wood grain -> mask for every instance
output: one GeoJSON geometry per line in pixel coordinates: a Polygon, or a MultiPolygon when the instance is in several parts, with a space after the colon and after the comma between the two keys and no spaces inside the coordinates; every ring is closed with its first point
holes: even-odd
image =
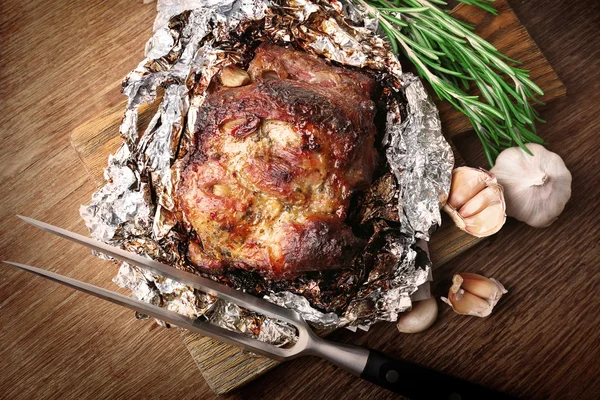
{"type": "Polygon", "coordinates": [[[224,394],[236,389],[256,379],[280,364],[280,362],[263,357],[249,355],[234,347],[198,334],[187,332],[180,332],[186,346],[208,385],[216,394],[224,394]]]}
{"type": "MultiPolygon", "coordinates": [[[[509,57],[520,58],[526,51],[525,68],[536,69],[536,81],[547,93],[545,100],[549,101],[565,93],[564,86],[506,3],[498,1],[499,13],[497,18],[491,19],[481,9],[460,5],[452,12],[462,19],[481,27],[478,32],[500,48],[504,48],[509,57]]],[[[242,353],[236,348],[197,334],[187,332],[182,334],[186,346],[209,386],[217,394],[227,393],[255,379],[279,364],[266,358],[247,355],[242,353]]],[[[104,184],[103,172],[108,154],[114,152],[119,144],[119,139],[115,141],[125,104],[120,104],[75,129],[71,136],[71,142],[89,172],[99,184],[104,184]]],[[[444,223],[435,235],[431,247],[431,254],[434,264],[438,267],[471,248],[482,240],[462,232],[444,214],[444,223]]],[[[441,113],[444,126],[444,133],[449,140],[463,133],[466,119],[458,110],[451,108],[441,113]]],[[[138,130],[142,132],[156,110],[159,100],[152,105],[140,109],[138,130]]],[[[464,164],[455,146],[456,166],[464,164]]]]}
{"type": "MultiPolygon", "coordinates": [[[[600,111],[597,101],[600,79],[600,48],[597,44],[600,24],[600,5],[595,1],[561,2],[512,0],[510,4],[570,91],[566,99],[548,105],[541,114],[549,123],[539,126],[539,132],[563,158],[573,174],[573,196],[561,218],[548,229],[536,230],[511,219],[500,233],[459,257],[435,269],[434,295],[444,295],[453,272],[465,270],[498,277],[510,291],[488,320],[457,316],[442,305],[438,321],[429,331],[416,335],[399,335],[392,324],[375,325],[368,333],[333,332],[331,339],[368,346],[529,399],[596,399],[600,389],[600,307],[598,299],[600,251],[599,245],[600,147],[600,111]]],[[[86,250],[36,230],[13,217],[18,212],[82,233],[86,231],[78,214],[78,205],[87,202],[95,188],[70,145],[67,136],[79,125],[123,101],[118,92],[107,91],[138,63],[155,14],[154,5],[130,0],[71,2],[60,0],[2,0],[0,10],[0,257],[43,267],[114,290],[114,267],[89,255],[86,250]]],[[[150,320],[136,321],[128,311],[12,269],[0,267],[0,397],[8,399],[137,399],[159,398],[298,399],[392,399],[396,396],[310,357],[283,364],[251,384],[223,398],[211,393],[175,330],[159,328],[150,320]]],[[[455,143],[470,165],[486,165],[476,138],[467,134],[455,143]]]]}
{"type": "MultiPolygon", "coordinates": [[[[220,394],[229,392],[247,383],[273,368],[279,363],[263,357],[252,356],[242,353],[236,348],[191,332],[183,332],[182,336],[187,348],[211,389],[220,394]]],[[[71,143],[88,171],[99,186],[104,184],[103,170],[108,156],[118,148],[121,142],[118,136],[121,117],[125,104],[123,103],[107,111],[76,128],[71,135],[71,143]]],[[[433,262],[439,266],[472,247],[482,239],[471,236],[459,230],[450,219],[444,216],[444,223],[436,233],[434,241],[431,245],[433,262]]],[[[156,111],[158,102],[140,109],[139,118],[139,130],[143,131],[156,111]]],[[[454,151],[457,166],[465,164],[456,147],[452,146],[454,151]]]]}
{"type": "MultiPolygon", "coordinates": [[[[251,356],[240,352],[239,349],[191,332],[186,332],[181,334],[187,348],[208,384],[214,392],[220,394],[227,393],[255,379],[276,366],[278,362],[262,357],[251,356]]],[[[71,135],[71,143],[88,171],[100,186],[104,183],[103,172],[108,155],[114,152],[120,144],[118,132],[125,103],[118,105],[76,128],[71,135]]],[[[431,246],[432,259],[436,266],[440,266],[479,243],[482,239],[471,236],[459,230],[450,219],[444,216],[444,223],[435,236],[431,246]]],[[[499,21],[505,21],[506,38],[525,39],[525,47],[534,50],[528,57],[529,62],[538,66],[546,71],[551,71],[540,78],[540,86],[554,94],[565,93],[562,84],[510,9],[501,3],[499,21]]],[[[463,120],[462,114],[453,108],[442,114],[446,137],[450,139],[462,133],[464,126],[454,122],[463,120]]],[[[488,20],[482,17],[478,8],[459,6],[453,12],[474,24],[485,24],[488,20]]],[[[139,131],[143,132],[158,106],[159,100],[154,103],[139,110],[139,131]]],[[[495,36],[495,30],[484,29],[485,36],[495,36]]],[[[457,165],[465,165],[460,156],[456,150],[457,165]]],[[[493,29],[501,29],[496,22],[493,29]]],[[[505,42],[513,43],[512,39],[505,39],[505,42]]],[[[511,51],[510,56],[516,56],[511,51]]]]}
{"type": "MultiPolygon", "coordinates": [[[[101,186],[105,183],[104,174],[104,169],[107,165],[107,161],[108,155],[113,154],[119,148],[123,141],[119,134],[119,128],[127,102],[123,101],[115,106],[104,111],[90,120],[77,127],[70,135],[70,142],[74,149],[77,153],[86,169],[95,182],[97,186],[101,186]]],[[[144,131],[148,125],[152,117],[158,109],[160,102],[157,101],[151,104],[143,104],[139,107],[138,122],[138,128],[140,132],[144,131]]],[[[118,92],[120,84],[111,85],[114,91],[118,92]]]]}

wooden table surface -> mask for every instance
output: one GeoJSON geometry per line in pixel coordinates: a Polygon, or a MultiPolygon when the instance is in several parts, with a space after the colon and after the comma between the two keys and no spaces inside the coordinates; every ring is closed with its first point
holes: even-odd
{"type": "MultiPolygon", "coordinates": [[[[444,294],[454,271],[474,271],[498,278],[510,290],[489,319],[457,316],[440,303],[440,316],[433,328],[419,335],[400,335],[393,324],[376,325],[367,333],[335,332],[332,339],[365,345],[526,398],[593,399],[600,393],[600,308],[598,299],[600,252],[600,161],[600,43],[600,8],[596,2],[509,1],[567,87],[567,97],[546,107],[542,112],[548,123],[538,128],[540,133],[563,158],[573,174],[573,195],[558,223],[539,231],[510,219],[499,234],[475,247],[470,253],[434,270],[436,297],[444,294]]],[[[36,265],[115,290],[115,267],[89,255],[89,251],[31,228],[13,216],[18,213],[38,218],[80,233],[87,233],[78,213],[79,205],[88,201],[95,187],[69,143],[69,133],[77,126],[123,99],[119,93],[107,90],[139,62],[155,16],[155,4],[143,4],[142,0],[82,1],[1,0],[0,5],[0,239],[0,258],[36,265]]],[[[151,321],[137,321],[131,312],[2,265],[0,275],[0,397],[10,399],[84,399],[213,398],[175,329],[162,329],[151,321]]],[[[227,399],[396,398],[392,394],[355,378],[320,360],[308,358],[286,363],[227,399]]],[[[468,136],[457,145],[471,165],[485,165],[477,141],[468,136]]]]}

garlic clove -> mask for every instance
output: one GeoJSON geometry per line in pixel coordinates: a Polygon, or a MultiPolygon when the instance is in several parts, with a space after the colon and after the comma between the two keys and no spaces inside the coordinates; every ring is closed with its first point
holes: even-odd
{"type": "Polygon", "coordinates": [[[462,217],[460,215],[457,210],[456,210],[451,206],[447,203],[443,208],[443,209],[452,219],[458,228],[464,231],[466,230],[466,223],[462,217]]]}
{"type": "Polygon", "coordinates": [[[497,183],[494,175],[484,170],[466,167],[461,167],[454,170],[449,200],[443,209],[448,213],[459,228],[474,236],[483,237],[491,235],[499,231],[504,224],[506,219],[504,198],[502,186],[497,183]]]}
{"type": "Polygon", "coordinates": [[[443,301],[452,306],[452,307],[458,314],[482,317],[486,317],[490,315],[493,309],[487,301],[476,296],[461,289],[458,293],[450,293],[447,299],[442,298],[443,301]]]}
{"type": "Polygon", "coordinates": [[[527,154],[523,149],[516,147],[504,150],[498,157],[492,171],[503,186],[507,204],[507,214],[534,227],[546,227],[553,223],[562,212],[571,195],[571,187],[572,177],[560,156],[547,150],[543,145],[529,143],[525,145],[533,155],[527,154]]]}
{"type": "Polygon", "coordinates": [[[462,282],[461,286],[464,290],[481,298],[488,300],[498,300],[506,291],[503,285],[494,279],[487,278],[481,275],[472,273],[462,273],[458,275],[462,278],[462,282]]]}
{"type": "Polygon", "coordinates": [[[492,313],[493,309],[502,296],[502,295],[508,292],[501,283],[492,278],[487,278],[477,274],[465,273],[454,274],[453,280],[453,284],[450,289],[447,298],[442,297],[442,301],[450,305],[455,312],[464,315],[469,315],[481,317],[487,317],[492,313]]]}
{"type": "Polygon", "coordinates": [[[250,77],[247,72],[236,66],[227,66],[222,69],[220,77],[222,84],[227,87],[239,87],[250,83],[250,77]]]}
{"type": "Polygon", "coordinates": [[[467,218],[479,214],[489,207],[502,202],[502,188],[497,184],[485,188],[464,204],[458,211],[463,218],[467,218]]]}
{"type": "Polygon", "coordinates": [[[438,310],[437,302],[433,296],[425,300],[413,303],[412,310],[401,315],[398,320],[397,325],[398,330],[403,333],[419,333],[429,328],[434,323],[437,318],[438,310]]]}
{"type": "Polygon", "coordinates": [[[477,214],[463,219],[465,224],[464,231],[476,237],[486,237],[496,233],[501,229],[504,224],[506,219],[504,203],[498,202],[487,206],[477,214]]]}
{"type": "Polygon", "coordinates": [[[450,194],[447,202],[454,208],[459,210],[468,200],[488,186],[488,182],[495,181],[493,175],[482,169],[477,169],[469,167],[458,167],[453,170],[450,194]]]}

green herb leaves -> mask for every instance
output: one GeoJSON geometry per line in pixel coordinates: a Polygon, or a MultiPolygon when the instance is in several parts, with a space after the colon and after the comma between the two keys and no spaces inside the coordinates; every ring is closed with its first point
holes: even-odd
{"type": "MultiPolygon", "coordinates": [[[[468,117],[480,140],[489,163],[493,166],[496,158],[502,150],[518,145],[528,152],[525,143],[545,143],[535,132],[535,121],[542,122],[530,102],[538,102],[534,94],[543,95],[542,90],[530,80],[528,71],[513,66],[519,63],[503,55],[492,45],[474,33],[474,27],[456,19],[436,6],[447,4],[440,0],[354,0],[372,15],[378,17],[382,30],[387,36],[394,52],[402,52],[415,66],[420,76],[428,81],[439,98],[447,101],[468,117]],[[478,88],[480,95],[476,96],[466,93],[473,87],[478,88]]],[[[490,4],[494,0],[458,0],[463,3],[477,6],[494,14],[497,10],[490,4]]]]}

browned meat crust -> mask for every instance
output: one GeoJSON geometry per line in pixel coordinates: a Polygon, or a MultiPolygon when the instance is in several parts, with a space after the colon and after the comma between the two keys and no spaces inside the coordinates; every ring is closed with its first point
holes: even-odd
{"type": "Polygon", "coordinates": [[[229,267],[255,270],[272,277],[292,276],[301,272],[348,267],[355,254],[364,248],[365,243],[354,235],[351,228],[344,223],[353,191],[366,188],[371,182],[376,163],[374,115],[376,106],[370,98],[375,82],[365,74],[332,66],[315,56],[268,44],[259,47],[248,69],[252,82],[245,86],[230,88],[218,85],[209,95],[201,109],[195,127],[195,147],[188,157],[177,194],[180,209],[200,241],[189,246],[188,257],[199,267],[209,271],[229,267]]]}

